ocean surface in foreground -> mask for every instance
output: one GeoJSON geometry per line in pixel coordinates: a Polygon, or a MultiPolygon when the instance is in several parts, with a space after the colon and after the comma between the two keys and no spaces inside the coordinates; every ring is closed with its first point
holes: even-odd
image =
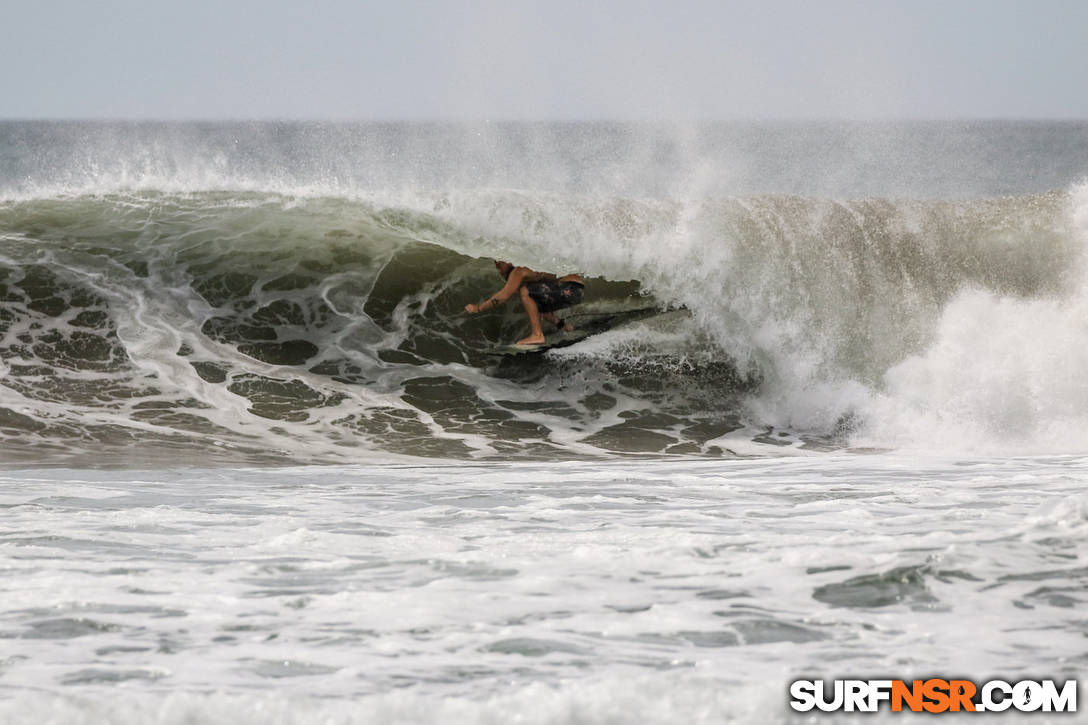
{"type": "Polygon", "coordinates": [[[0,679],[0,722],[175,723],[202,722],[569,722],[788,722],[787,682],[800,677],[971,675],[972,679],[1076,678],[1084,669],[1085,542],[1088,531],[1088,462],[1082,457],[991,459],[812,454],[760,460],[113,471],[42,470],[2,474],[0,502],[4,512],[0,679]]]}

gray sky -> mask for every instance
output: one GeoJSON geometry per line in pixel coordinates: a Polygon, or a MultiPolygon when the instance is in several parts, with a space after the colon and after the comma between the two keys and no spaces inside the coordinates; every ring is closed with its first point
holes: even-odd
{"type": "Polygon", "coordinates": [[[515,0],[350,2],[346,0],[104,0],[100,1],[8,0],[4,11],[4,58],[0,66],[0,118],[213,118],[434,119],[652,119],[1088,118],[1088,2],[1081,0],[801,0],[727,1],[515,0]]]}

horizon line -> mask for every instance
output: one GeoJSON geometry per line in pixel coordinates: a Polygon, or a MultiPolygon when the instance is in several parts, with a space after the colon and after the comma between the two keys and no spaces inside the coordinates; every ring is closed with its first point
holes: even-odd
{"type": "Polygon", "coordinates": [[[680,118],[563,117],[437,117],[415,116],[396,117],[310,116],[98,116],[36,116],[0,115],[0,122],[54,122],[159,123],[182,122],[207,123],[231,122],[244,123],[266,122],[277,123],[304,122],[330,123],[421,124],[570,124],[595,123],[660,125],[714,123],[927,123],[1011,122],[1088,122],[1088,116],[1023,116],[1007,115],[979,116],[899,116],[844,117],[748,116],[711,116],[680,118]]]}

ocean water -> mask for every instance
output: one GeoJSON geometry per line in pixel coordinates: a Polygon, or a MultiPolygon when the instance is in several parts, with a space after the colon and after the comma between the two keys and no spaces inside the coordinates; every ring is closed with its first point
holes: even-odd
{"type": "Polygon", "coordinates": [[[1085,665],[1088,440],[1088,123],[728,124],[429,124],[0,122],[0,586],[0,722],[528,722],[789,722],[788,682],[803,677],[1078,678],[1085,665]],[[567,317],[578,327],[612,326],[575,346],[514,359],[486,352],[527,332],[518,304],[470,317],[462,309],[499,288],[491,258],[587,277],[586,300],[567,317]]]}

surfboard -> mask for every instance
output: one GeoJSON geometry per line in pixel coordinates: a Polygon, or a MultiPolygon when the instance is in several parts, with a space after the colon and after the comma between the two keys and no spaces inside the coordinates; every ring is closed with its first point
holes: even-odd
{"type": "Polygon", "coordinates": [[[484,351],[487,355],[510,356],[535,355],[554,349],[572,345],[594,335],[599,334],[622,324],[662,314],[662,310],[657,307],[646,307],[630,310],[624,310],[601,313],[587,313],[568,315],[568,319],[578,326],[571,332],[557,332],[546,336],[544,343],[536,345],[520,345],[512,344],[496,346],[484,351]]]}
{"type": "Polygon", "coordinates": [[[559,332],[545,336],[545,342],[537,345],[521,345],[513,344],[494,347],[486,351],[488,355],[513,356],[539,354],[548,350],[572,345],[590,336],[591,332],[581,329],[576,329],[570,332],[559,332]]]}

